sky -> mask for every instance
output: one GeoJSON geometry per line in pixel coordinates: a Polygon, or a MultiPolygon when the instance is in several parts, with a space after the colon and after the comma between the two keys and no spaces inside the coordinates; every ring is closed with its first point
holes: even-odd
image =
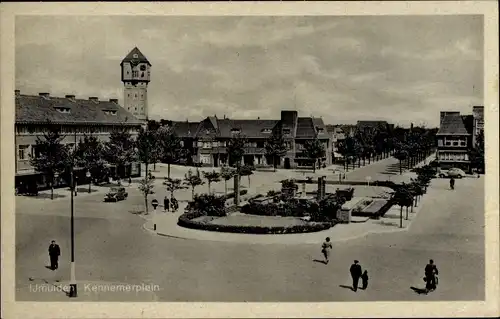
{"type": "Polygon", "coordinates": [[[197,121],[207,116],[249,119],[279,118],[282,109],[299,111],[299,116],[321,117],[326,124],[347,124],[362,120],[384,120],[404,126],[411,124],[438,127],[440,110],[455,110],[470,114],[473,105],[483,105],[483,20],[481,16],[465,15],[443,16],[282,16],[278,17],[236,16],[215,17],[185,16],[16,16],[16,87],[23,95],[49,91],[54,97],[73,93],[78,99],[96,95],[101,99],[117,98],[123,102],[123,85],[120,78],[120,62],[136,45],[152,64],[148,96],[150,118],[197,121]]]}

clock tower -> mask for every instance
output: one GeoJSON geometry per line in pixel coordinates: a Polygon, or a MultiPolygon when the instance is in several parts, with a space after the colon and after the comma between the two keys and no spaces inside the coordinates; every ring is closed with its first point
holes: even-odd
{"type": "Polygon", "coordinates": [[[150,81],[150,70],[151,64],[147,59],[136,46],[121,62],[121,80],[124,85],[124,108],[138,119],[144,121],[148,120],[147,88],[150,81]]]}

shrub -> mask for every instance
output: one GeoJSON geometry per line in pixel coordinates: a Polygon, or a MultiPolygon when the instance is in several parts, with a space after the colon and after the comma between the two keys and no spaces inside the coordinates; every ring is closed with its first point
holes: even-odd
{"type": "MultiPolygon", "coordinates": [[[[226,200],[229,199],[231,199],[235,197],[234,194],[234,192],[230,192],[225,196],[226,200]]],[[[244,189],[246,190],[240,190],[240,196],[245,195],[248,193],[248,190],[244,189]]]]}
{"type": "Polygon", "coordinates": [[[279,191],[271,190],[267,192],[267,196],[269,197],[273,197],[281,194],[280,193],[279,191]]]}
{"type": "Polygon", "coordinates": [[[281,181],[282,187],[283,188],[285,188],[298,189],[298,185],[296,185],[296,181],[293,179],[288,179],[281,181]]]}
{"type": "Polygon", "coordinates": [[[189,203],[189,208],[194,211],[201,213],[201,215],[210,216],[215,216],[219,217],[226,216],[225,203],[226,200],[224,196],[218,196],[210,194],[204,194],[200,195],[196,195],[193,200],[193,201],[189,203]]]}

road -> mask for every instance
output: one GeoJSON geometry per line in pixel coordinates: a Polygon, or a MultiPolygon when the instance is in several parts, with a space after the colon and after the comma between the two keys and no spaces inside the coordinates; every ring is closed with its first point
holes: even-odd
{"type": "MultiPolygon", "coordinates": [[[[334,245],[331,262],[327,265],[313,261],[320,258],[320,248],[312,245],[268,245],[195,241],[154,236],[142,229],[143,219],[130,213],[129,202],[141,203],[140,195],[134,190],[130,191],[130,198],[124,202],[108,204],[100,203],[101,194],[78,196],[75,201],[76,213],[76,275],[78,280],[87,281],[124,282],[132,284],[152,283],[161,287],[156,296],[162,301],[356,301],[481,300],[484,296],[484,179],[467,178],[457,181],[456,191],[449,190],[447,180],[434,179],[419,213],[408,232],[374,235],[334,245]],[[423,287],[423,269],[429,258],[434,259],[440,271],[438,290],[428,295],[418,295],[410,287],[423,287]],[[368,270],[370,277],[369,290],[355,292],[341,286],[350,286],[349,267],[354,259],[358,259],[363,268],[368,270]]],[[[52,201],[18,197],[16,204],[16,283],[18,300],[37,300],[37,294],[27,290],[30,276],[36,281],[69,280],[69,201],[65,198],[52,201]],[[59,242],[62,252],[59,271],[53,272],[44,267],[48,262],[47,249],[52,238],[59,242]]],[[[391,165],[391,160],[379,165],[362,168],[379,175],[391,165]]],[[[359,171],[359,177],[366,173],[359,171]]]]}

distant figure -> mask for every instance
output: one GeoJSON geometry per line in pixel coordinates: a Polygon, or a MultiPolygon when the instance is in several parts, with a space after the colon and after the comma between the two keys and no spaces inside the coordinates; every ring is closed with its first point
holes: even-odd
{"type": "Polygon", "coordinates": [[[425,268],[425,273],[426,289],[426,293],[437,288],[436,279],[436,275],[438,275],[438,270],[432,259],[431,259],[425,268]]]}
{"type": "Polygon", "coordinates": [[[450,179],[450,187],[453,191],[454,190],[455,182],[455,180],[452,176],[450,179]]]}
{"type": "Polygon", "coordinates": [[[129,175],[128,181],[129,187],[131,185],[132,181],[131,177],[129,175]]]}
{"type": "Polygon", "coordinates": [[[55,240],[52,240],[48,250],[50,259],[50,268],[51,270],[55,270],[58,269],[58,259],[60,255],[60,249],[59,245],[56,244],[55,240]]]}
{"type": "Polygon", "coordinates": [[[171,200],[172,212],[176,212],[177,211],[179,207],[177,199],[174,197],[173,196],[171,200]]]}
{"type": "Polygon", "coordinates": [[[167,196],[165,196],[164,199],[164,211],[166,211],[164,212],[169,211],[170,202],[167,196]]]}
{"type": "Polygon", "coordinates": [[[368,285],[368,279],[369,279],[367,270],[365,270],[361,276],[362,282],[362,289],[365,290],[367,289],[368,285]]]}
{"type": "Polygon", "coordinates": [[[354,262],[351,266],[350,268],[350,272],[353,282],[353,291],[357,291],[359,279],[361,277],[362,273],[362,269],[360,265],[358,260],[354,260],[354,262]]]}
{"type": "Polygon", "coordinates": [[[332,247],[332,242],[331,244],[330,239],[328,236],[323,243],[322,246],[322,253],[324,256],[325,260],[325,264],[328,264],[329,262],[329,258],[332,247]]]}

